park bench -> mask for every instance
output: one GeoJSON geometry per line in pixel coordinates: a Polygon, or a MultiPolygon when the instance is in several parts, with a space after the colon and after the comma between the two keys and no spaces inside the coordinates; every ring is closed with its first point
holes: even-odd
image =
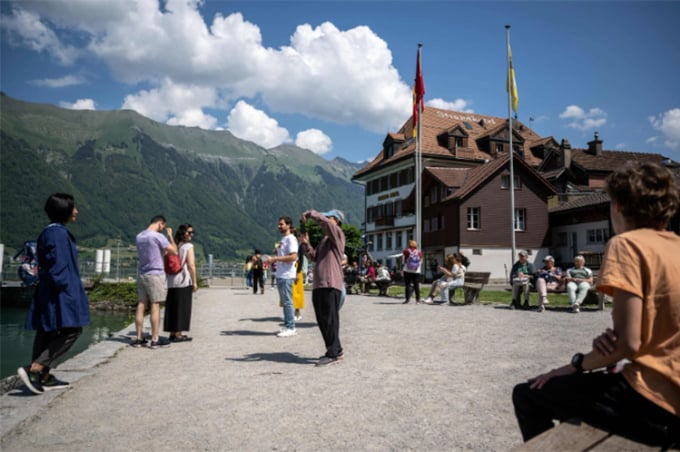
{"type": "Polygon", "coordinates": [[[572,451],[615,451],[619,452],[630,451],[657,451],[662,449],[645,445],[607,432],[573,419],[562,423],[525,443],[512,449],[515,452],[572,451]]]}
{"type": "MultiPolygon", "coordinates": [[[[466,272],[464,284],[462,288],[464,291],[464,303],[466,304],[479,303],[479,295],[485,284],[488,284],[490,276],[490,272],[466,272]]],[[[454,302],[455,289],[450,290],[449,296],[450,302],[454,302]]]]}
{"type": "MultiPolygon", "coordinates": [[[[586,305],[597,304],[599,310],[604,310],[605,306],[605,295],[602,293],[597,291],[595,288],[597,282],[597,278],[596,274],[593,278],[593,283],[586,296],[582,304],[586,305]]],[[[549,294],[566,294],[566,284],[560,284],[557,288],[553,289],[548,289],[547,292],[549,294]]],[[[533,283],[529,292],[536,293],[536,287],[533,283]]],[[[512,291],[512,288],[506,288],[507,291],[512,291]]]]}

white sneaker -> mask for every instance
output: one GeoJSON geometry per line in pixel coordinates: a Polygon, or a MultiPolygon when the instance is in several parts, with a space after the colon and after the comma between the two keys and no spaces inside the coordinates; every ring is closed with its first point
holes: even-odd
{"type": "Polygon", "coordinates": [[[540,306],[539,304],[538,312],[543,312],[545,311],[545,307],[542,303],[540,306]]]}
{"type": "Polygon", "coordinates": [[[302,318],[302,316],[300,315],[296,316],[293,318],[297,321],[300,321],[302,318]]]}
{"type": "Polygon", "coordinates": [[[572,311],[574,313],[579,313],[580,311],[580,306],[579,304],[575,304],[574,306],[573,304],[572,311]]]}
{"type": "Polygon", "coordinates": [[[423,303],[430,304],[432,304],[432,298],[430,297],[426,297],[423,301],[423,303]]]}
{"type": "Polygon", "coordinates": [[[288,328],[280,331],[277,335],[277,337],[288,337],[296,335],[297,333],[296,329],[292,328],[293,329],[288,329],[288,328]]]}

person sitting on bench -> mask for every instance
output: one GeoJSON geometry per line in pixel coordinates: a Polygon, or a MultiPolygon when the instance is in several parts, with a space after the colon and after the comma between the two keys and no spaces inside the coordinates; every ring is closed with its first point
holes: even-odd
{"type": "Polygon", "coordinates": [[[677,366],[680,361],[680,272],[680,236],[667,228],[680,204],[680,189],[675,176],[668,168],[652,163],[644,163],[636,167],[626,168],[610,174],[606,181],[606,191],[611,200],[610,211],[611,223],[616,234],[608,241],[599,275],[597,289],[605,294],[613,297],[612,326],[593,340],[591,352],[574,354],[569,363],[515,386],[512,396],[515,412],[524,442],[552,428],[556,419],[561,422],[576,418],[598,429],[664,450],[680,447],[680,373],[677,366]],[[620,370],[617,366],[627,360],[620,370]]]}
{"type": "Polygon", "coordinates": [[[554,291],[558,289],[562,281],[562,273],[560,268],[555,266],[555,262],[552,256],[549,255],[544,258],[544,267],[538,270],[535,281],[535,284],[539,299],[539,311],[542,312],[545,310],[545,304],[548,304],[547,293],[548,290],[554,291]]]}
{"type": "Polygon", "coordinates": [[[379,264],[376,277],[375,282],[379,290],[379,296],[387,296],[387,290],[391,283],[391,278],[390,273],[386,266],[382,264],[379,264]]]}
{"type": "Polygon", "coordinates": [[[521,250],[518,254],[518,259],[512,267],[510,276],[512,287],[512,300],[510,308],[512,309],[529,308],[529,299],[530,285],[535,272],[533,264],[528,261],[528,255],[527,251],[521,250]],[[524,299],[524,304],[520,305],[520,295],[523,295],[524,299]]]}
{"type": "Polygon", "coordinates": [[[576,313],[580,312],[580,306],[584,301],[593,282],[593,274],[591,270],[585,266],[585,258],[581,255],[577,255],[574,259],[574,267],[568,269],[566,277],[567,283],[566,287],[570,303],[572,306],[572,312],[576,313]]]}
{"type": "Polygon", "coordinates": [[[462,257],[457,253],[447,255],[444,266],[440,266],[439,269],[442,274],[441,278],[433,282],[429,295],[423,301],[427,304],[433,304],[433,300],[441,290],[442,293],[440,303],[443,304],[449,302],[449,291],[464,285],[464,276],[466,270],[462,263],[462,257]]]}

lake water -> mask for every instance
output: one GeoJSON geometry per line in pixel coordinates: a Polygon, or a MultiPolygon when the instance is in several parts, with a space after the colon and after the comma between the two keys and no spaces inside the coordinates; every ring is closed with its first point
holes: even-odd
{"type": "MultiPolygon", "coordinates": [[[[31,359],[33,342],[35,331],[25,329],[24,326],[28,307],[14,307],[2,306],[0,310],[0,379],[16,374],[17,367],[28,365],[31,359]]],[[[83,333],[78,339],[63,359],[67,359],[81,352],[91,345],[108,338],[110,334],[118,332],[134,321],[134,312],[123,312],[97,311],[91,310],[91,324],[83,328],[83,333]]]]}

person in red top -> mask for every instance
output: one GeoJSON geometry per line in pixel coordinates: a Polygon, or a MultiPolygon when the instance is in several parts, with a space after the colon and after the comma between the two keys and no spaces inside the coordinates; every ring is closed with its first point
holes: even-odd
{"type": "Polygon", "coordinates": [[[404,264],[402,269],[404,278],[405,288],[405,300],[402,304],[408,304],[410,301],[411,293],[415,292],[416,303],[421,303],[420,298],[420,284],[421,270],[423,254],[417,247],[417,242],[414,240],[409,240],[409,247],[403,251],[404,264]]]}
{"type": "Polygon", "coordinates": [[[680,203],[680,189],[671,171],[656,164],[646,163],[634,168],[625,169],[612,173],[607,179],[607,192],[611,198],[610,215],[616,235],[608,241],[598,279],[597,290],[613,297],[613,327],[594,339],[592,350],[585,354],[576,352],[570,363],[517,385],[513,392],[513,401],[522,436],[526,441],[553,427],[553,419],[563,421],[575,417],[597,428],[664,450],[680,446],[680,278],[680,236],[666,229],[680,203]],[[619,372],[611,371],[624,359],[628,361],[619,372]]]}

